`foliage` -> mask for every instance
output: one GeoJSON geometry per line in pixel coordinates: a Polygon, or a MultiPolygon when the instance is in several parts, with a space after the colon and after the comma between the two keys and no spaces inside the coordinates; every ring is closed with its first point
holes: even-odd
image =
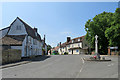
{"type": "Polygon", "coordinates": [[[47,45],[47,51],[51,50],[52,46],[51,48],[51,45],[47,45]]]}
{"type": "Polygon", "coordinates": [[[68,55],[68,52],[65,52],[64,55],[68,55]]]}
{"type": "Polygon", "coordinates": [[[87,32],[85,37],[88,42],[90,43],[92,49],[93,47],[94,49],[95,43],[95,35],[96,35],[100,36],[98,37],[99,43],[98,41],[98,46],[100,50],[99,52],[103,54],[106,54],[107,52],[107,47],[110,46],[118,46],[120,45],[119,40],[120,42],[120,8],[117,8],[115,13],[108,12],[104,12],[95,16],[92,20],[90,19],[86,22],[85,27],[86,32],[87,32]]]}
{"type": "Polygon", "coordinates": [[[112,46],[118,46],[120,50],[120,8],[117,8],[113,16],[113,20],[111,24],[111,27],[107,29],[106,28],[105,35],[107,38],[108,40],[109,38],[109,45],[112,46]]]}

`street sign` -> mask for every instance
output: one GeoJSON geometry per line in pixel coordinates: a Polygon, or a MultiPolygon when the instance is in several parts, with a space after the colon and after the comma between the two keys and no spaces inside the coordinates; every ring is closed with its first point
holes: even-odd
{"type": "Polygon", "coordinates": [[[118,49],[118,47],[110,47],[110,49],[118,49]]]}

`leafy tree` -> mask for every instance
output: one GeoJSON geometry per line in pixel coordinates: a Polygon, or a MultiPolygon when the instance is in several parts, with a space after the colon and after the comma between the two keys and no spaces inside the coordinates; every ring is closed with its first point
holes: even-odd
{"type": "Polygon", "coordinates": [[[51,48],[51,45],[47,45],[47,49],[48,51],[51,50],[52,46],[51,48]]]}
{"type": "Polygon", "coordinates": [[[115,13],[108,12],[104,12],[95,16],[93,19],[89,19],[86,23],[85,25],[85,29],[87,33],[86,35],[86,39],[90,44],[93,49],[95,45],[95,35],[96,35],[100,36],[98,38],[99,41],[98,44],[100,51],[99,49],[99,53],[106,54],[107,52],[107,48],[109,45],[113,45],[116,46],[114,45],[119,45],[118,42],[115,41],[120,41],[120,25],[119,27],[120,23],[120,19],[119,21],[120,17],[120,9],[118,8],[117,8],[115,13]]]}
{"type": "Polygon", "coordinates": [[[111,24],[111,27],[109,28],[105,31],[105,35],[107,38],[108,40],[109,38],[109,45],[112,46],[118,46],[120,50],[120,8],[117,8],[113,16],[113,20],[111,24]]]}

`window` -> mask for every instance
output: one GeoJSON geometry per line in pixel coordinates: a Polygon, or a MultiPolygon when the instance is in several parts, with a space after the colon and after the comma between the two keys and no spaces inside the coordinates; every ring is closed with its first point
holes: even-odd
{"type": "Polygon", "coordinates": [[[76,51],[77,52],[79,52],[78,48],[76,51]]]}
{"type": "Polygon", "coordinates": [[[80,39],[77,40],[80,41],[80,39]]]}
{"type": "Polygon", "coordinates": [[[21,26],[17,26],[16,29],[17,30],[21,30],[21,26]]]}
{"type": "Polygon", "coordinates": [[[74,47],[74,45],[71,46],[74,47]]]}
{"type": "Polygon", "coordinates": [[[80,47],[80,44],[78,44],[78,47],[80,47]]]}
{"type": "Polygon", "coordinates": [[[70,49],[69,52],[71,51],[70,49]]]}
{"type": "Polygon", "coordinates": [[[68,48],[70,48],[70,45],[68,45],[68,48]]]}

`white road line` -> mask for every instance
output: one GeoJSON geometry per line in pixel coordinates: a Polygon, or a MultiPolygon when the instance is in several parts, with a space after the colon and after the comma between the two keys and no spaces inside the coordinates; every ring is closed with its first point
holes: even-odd
{"type": "Polygon", "coordinates": [[[115,64],[111,63],[111,64],[107,66],[113,66],[115,64]]]}
{"type": "MultiPolygon", "coordinates": [[[[80,69],[78,74],[77,74],[76,78],[78,78],[79,74],[82,72],[83,68],[85,62],[83,58],[81,56],[81,58],[83,65],[81,67],[81,69],[80,69]]],[[[75,80],[76,80],[76,79],[75,78],[75,80]]]]}
{"type": "Polygon", "coordinates": [[[84,59],[81,57],[83,63],[84,65],[84,59]]]}

